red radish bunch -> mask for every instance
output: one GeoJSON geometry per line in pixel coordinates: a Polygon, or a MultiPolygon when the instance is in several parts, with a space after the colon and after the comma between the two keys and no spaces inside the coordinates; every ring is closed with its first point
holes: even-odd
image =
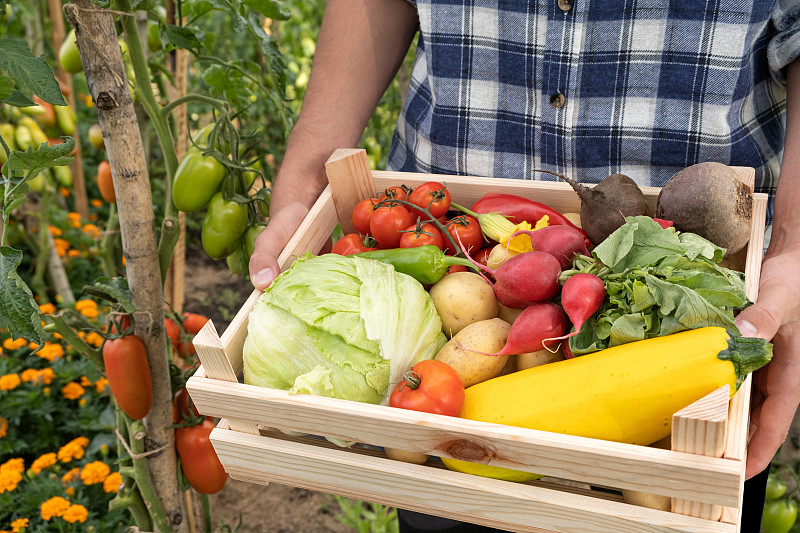
{"type": "Polygon", "coordinates": [[[585,237],[581,231],[573,227],[564,225],[551,225],[538,230],[522,231],[517,232],[513,235],[524,234],[530,235],[534,250],[547,253],[551,255],[557,259],[562,270],[568,267],[572,263],[575,253],[579,253],[585,255],[589,255],[586,244],[585,237]]]}
{"type": "Polygon", "coordinates": [[[605,299],[606,293],[605,285],[602,279],[592,274],[584,273],[578,273],[568,278],[563,286],[561,294],[561,303],[574,328],[573,333],[552,338],[552,340],[562,340],[576,335],[581,329],[583,325],[602,305],[605,299]]]}

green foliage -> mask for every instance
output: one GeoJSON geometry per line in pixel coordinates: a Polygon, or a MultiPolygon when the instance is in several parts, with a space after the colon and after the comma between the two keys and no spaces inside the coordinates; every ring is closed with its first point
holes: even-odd
{"type": "Polygon", "coordinates": [[[52,70],[45,61],[43,55],[37,58],[32,55],[28,47],[22,40],[7,38],[0,41],[0,101],[20,106],[29,106],[34,104],[26,96],[14,88],[14,77],[18,80],[28,89],[48,103],[60,105],[66,105],[59,87],[53,76],[52,70]]]}
{"type": "Polygon", "coordinates": [[[399,529],[396,509],[377,504],[353,500],[336,495],[331,496],[339,505],[341,512],[336,514],[337,521],[352,528],[358,533],[397,533],[399,529]]]}

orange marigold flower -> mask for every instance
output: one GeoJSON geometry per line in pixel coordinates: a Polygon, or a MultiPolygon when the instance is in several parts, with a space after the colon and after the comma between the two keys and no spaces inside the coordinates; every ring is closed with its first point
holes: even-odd
{"type": "Polygon", "coordinates": [[[29,518],[20,518],[11,522],[12,533],[17,533],[24,528],[27,528],[29,524],[29,518]]]}
{"type": "Polygon", "coordinates": [[[92,331],[85,338],[86,342],[95,347],[100,347],[103,342],[103,337],[99,333],[92,331]]]}
{"type": "Polygon", "coordinates": [[[30,368],[25,370],[20,373],[20,377],[23,382],[27,382],[36,381],[36,380],[40,372],[36,369],[30,368]]]}
{"type": "Polygon", "coordinates": [[[13,458],[0,465],[0,471],[12,470],[20,473],[24,472],[25,468],[24,463],[24,459],[20,458],[13,458]]]}
{"type": "Polygon", "coordinates": [[[97,238],[100,234],[100,230],[96,225],[92,224],[87,224],[83,226],[83,231],[88,235],[93,238],[97,238]]]}
{"type": "Polygon", "coordinates": [[[75,382],[70,382],[61,389],[62,394],[66,399],[70,400],[74,400],[79,398],[84,395],[85,389],[79,384],[75,382]]]}
{"type": "Polygon", "coordinates": [[[85,465],[80,475],[82,480],[85,485],[90,485],[104,482],[110,473],[110,467],[101,461],[95,461],[86,465],[85,465]]]}
{"type": "Polygon", "coordinates": [[[50,395],[51,391],[49,387],[44,387],[42,391],[43,395],[48,396],[50,395]]]}
{"type": "Polygon", "coordinates": [[[54,245],[61,256],[62,255],[67,251],[71,246],[69,241],[61,238],[54,238],[54,245]]]}
{"type": "Polygon", "coordinates": [[[42,504],[40,508],[41,516],[45,521],[49,521],[53,517],[61,517],[69,509],[71,505],[69,501],[62,497],[57,496],[51,498],[44,502],[42,504]]]}
{"type": "Polygon", "coordinates": [[[88,318],[95,318],[99,315],[99,311],[95,308],[87,307],[80,310],[80,314],[88,318]]]}
{"type": "Polygon", "coordinates": [[[116,493],[122,485],[122,480],[121,475],[117,472],[113,472],[104,480],[103,485],[103,490],[107,493],[116,493]]]}
{"type": "Polygon", "coordinates": [[[7,374],[0,377],[0,391],[4,391],[11,390],[15,389],[21,382],[20,376],[17,374],[7,374]]]}
{"type": "Polygon", "coordinates": [[[73,504],[66,510],[62,516],[64,520],[70,523],[80,522],[82,523],[86,521],[88,517],[88,510],[84,506],[77,504],[73,504]]]}
{"type": "Polygon", "coordinates": [[[37,377],[37,381],[45,385],[49,385],[53,382],[56,377],[56,375],[52,368],[45,368],[40,370],[37,377]]]}
{"type": "Polygon", "coordinates": [[[103,206],[104,204],[102,200],[96,198],[92,198],[90,202],[93,207],[98,208],[103,206]]]}
{"type": "Polygon", "coordinates": [[[80,470],[79,466],[71,469],[62,476],[61,480],[62,484],[66,485],[79,478],[80,470]]]}
{"type": "Polygon", "coordinates": [[[39,305],[39,308],[42,314],[51,314],[56,312],[57,308],[52,303],[49,303],[45,304],[39,305]]]}
{"type": "Polygon", "coordinates": [[[62,231],[60,228],[50,225],[49,224],[49,229],[51,234],[55,237],[59,237],[62,235],[62,231]]]}
{"type": "Polygon", "coordinates": [[[20,472],[12,469],[8,469],[6,470],[0,470],[0,494],[9,491],[9,492],[15,490],[18,485],[22,480],[22,476],[20,472]]]}
{"type": "Polygon", "coordinates": [[[64,347],[59,343],[55,343],[47,341],[44,346],[36,354],[38,356],[51,362],[55,362],[55,359],[63,357],[65,353],[64,347]]]}
{"type": "Polygon", "coordinates": [[[81,216],[79,213],[73,212],[69,212],[68,215],[69,224],[73,227],[76,228],[80,228],[81,226],[81,216]]]}
{"type": "Polygon", "coordinates": [[[69,249],[66,254],[68,258],[76,258],[81,256],[81,252],[79,250],[75,249],[69,249]]]}
{"type": "Polygon", "coordinates": [[[67,494],[71,496],[73,496],[75,495],[75,491],[74,487],[68,487],[63,491],[67,494]]]}
{"type": "Polygon", "coordinates": [[[39,346],[38,344],[34,342],[30,342],[27,347],[31,350],[36,350],[39,346]]]}
{"type": "Polygon", "coordinates": [[[25,347],[29,343],[26,339],[20,337],[15,340],[8,338],[3,341],[3,348],[9,351],[17,350],[17,349],[25,347]]]}
{"type": "Polygon", "coordinates": [[[92,382],[85,376],[81,376],[80,381],[80,385],[84,387],[88,387],[92,385],[92,382]]]}
{"type": "Polygon", "coordinates": [[[59,190],[62,197],[66,198],[70,196],[70,191],[69,189],[65,187],[61,187],[60,190],[59,190]]]}
{"type": "Polygon", "coordinates": [[[0,438],[4,438],[7,434],[8,426],[8,420],[2,417],[0,417],[0,438]]]}
{"type": "Polygon", "coordinates": [[[99,393],[103,393],[108,385],[108,381],[105,377],[101,377],[99,380],[94,383],[95,388],[98,394],[99,393]]]}
{"type": "Polygon", "coordinates": [[[75,304],[75,309],[79,311],[85,308],[89,307],[93,308],[97,308],[98,304],[94,300],[88,299],[78,300],[75,304]]]}
{"type": "Polygon", "coordinates": [[[80,437],[75,439],[74,439],[60,448],[57,455],[59,460],[64,463],[68,462],[74,459],[79,459],[83,458],[85,449],[89,442],[85,437],[80,437]]]}
{"type": "Polygon", "coordinates": [[[33,474],[38,474],[44,469],[55,464],[57,462],[57,458],[56,453],[51,452],[42,455],[33,462],[30,469],[33,474]]]}

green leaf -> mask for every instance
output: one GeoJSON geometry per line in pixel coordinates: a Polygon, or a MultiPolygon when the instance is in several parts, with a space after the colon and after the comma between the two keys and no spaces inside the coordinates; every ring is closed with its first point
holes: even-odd
{"type": "Polygon", "coordinates": [[[88,295],[102,299],[112,303],[116,303],[122,306],[126,313],[132,314],[136,312],[136,308],[133,304],[131,295],[126,279],[121,277],[116,277],[112,279],[105,277],[99,277],[92,286],[84,286],[82,292],[88,295]]]}
{"type": "Polygon", "coordinates": [[[37,58],[32,55],[27,45],[21,40],[13,38],[0,39],[0,68],[21,82],[35,94],[47,102],[56,105],[66,105],[59,85],[55,79],[52,69],[44,60],[44,55],[37,58]]]}
{"type": "Polygon", "coordinates": [[[1,70],[0,71],[0,101],[4,100],[10,97],[13,93],[15,84],[14,80],[1,70]]]}
{"type": "Polygon", "coordinates": [[[70,137],[62,137],[63,143],[51,145],[43,142],[38,148],[30,147],[24,152],[12,151],[7,162],[2,168],[3,175],[10,176],[12,183],[20,178],[27,180],[35,177],[44,170],[56,166],[65,166],[70,164],[74,158],[70,155],[75,145],[75,140],[70,137]]]}
{"type": "Polygon", "coordinates": [[[14,338],[22,337],[43,346],[45,339],[45,333],[41,323],[40,310],[34,299],[30,289],[18,274],[16,270],[23,258],[22,252],[7,246],[1,246],[0,251],[0,296],[0,327],[6,327],[14,338]]]}
{"type": "Polygon", "coordinates": [[[14,90],[11,95],[11,96],[1,101],[5,103],[18,107],[29,107],[35,105],[33,101],[23,94],[16,90],[14,90]]]}
{"type": "Polygon", "coordinates": [[[290,10],[281,2],[274,0],[244,0],[245,5],[267,17],[276,20],[287,20],[290,18],[291,14],[290,10]]]}
{"type": "Polygon", "coordinates": [[[173,44],[178,48],[190,50],[197,52],[201,48],[201,44],[193,30],[189,28],[166,24],[166,32],[167,40],[173,44]]]}
{"type": "Polygon", "coordinates": [[[11,5],[10,4],[9,0],[0,0],[0,16],[2,16],[6,15],[7,5],[11,5]]]}
{"type": "Polygon", "coordinates": [[[286,99],[285,91],[286,85],[286,66],[282,55],[275,40],[264,31],[260,20],[255,14],[251,13],[249,17],[250,31],[259,41],[261,51],[268,63],[268,67],[275,83],[280,92],[282,98],[286,99]]]}

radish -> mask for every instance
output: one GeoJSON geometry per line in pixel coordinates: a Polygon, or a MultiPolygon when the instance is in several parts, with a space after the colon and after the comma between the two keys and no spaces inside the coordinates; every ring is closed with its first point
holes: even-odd
{"type": "Polygon", "coordinates": [[[548,349],[555,343],[550,342],[544,343],[549,339],[557,339],[567,331],[569,326],[569,320],[563,309],[555,303],[542,301],[532,304],[525,308],[514,321],[508,333],[508,337],[503,348],[498,353],[487,353],[470,350],[461,346],[458,348],[489,356],[516,355],[548,349]]]}
{"type": "Polygon", "coordinates": [[[559,262],[562,270],[571,265],[575,253],[579,253],[585,255],[589,255],[586,245],[586,241],[584,235],[578,229],[565,225],[551,225],[538,230],[520,231],[513,234],[516,235],[524,233],[529,235],[532,241],[534,250],[547,253],[554,256],[559,262]]]}
{"type": "Polygon", "coordinates": [[[602,305],[605,299],[606,293],[605,285],[602,279],[592,274],[584,273],[578,273],[568,278],[562,289],[561,296],[561,305],[572,323],[574,331],[566,335],[551,338],[546,340],[564,340],[579,333],[583,325],[602,305]]]}

